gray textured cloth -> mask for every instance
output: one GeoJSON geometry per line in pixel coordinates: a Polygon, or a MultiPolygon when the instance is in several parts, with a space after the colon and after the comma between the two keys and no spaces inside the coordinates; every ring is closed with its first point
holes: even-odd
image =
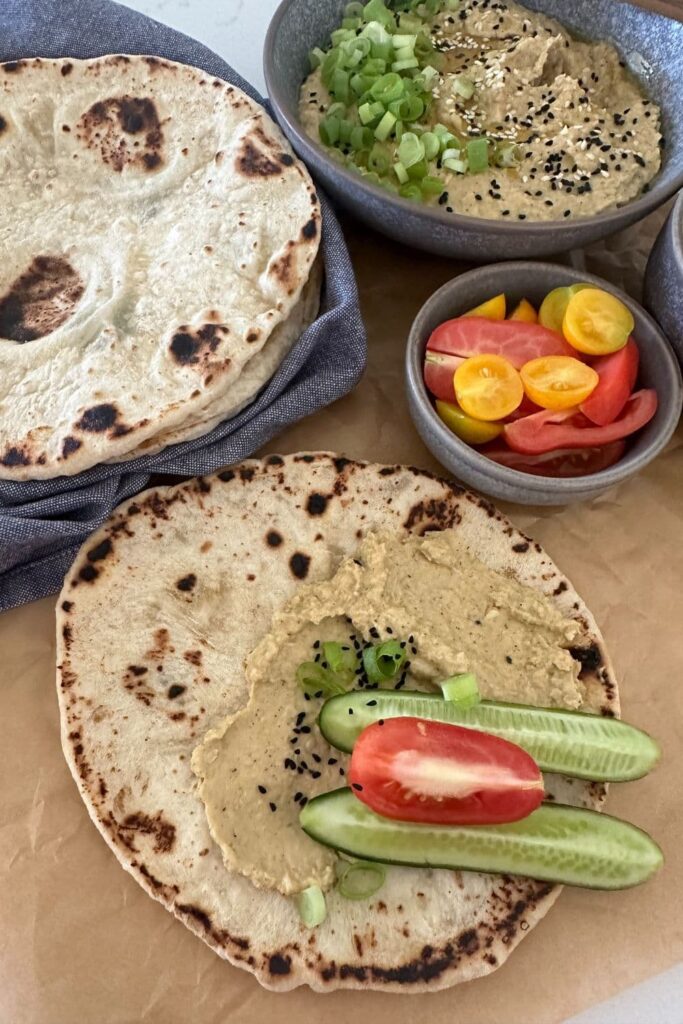
{"type": "MultiPolygon", "coordinates": [[[[328,202],[323,198],[323,244],[326,284],[319,318],[302,336],[267,386],[250,406],[203,437],[118,466],[97,466],[74,477],[23,483],[0,481],[0,611],[57,592],[82,540],[102,523],[116,505],[146,486],[151,474],[192,476],[207,473],[248,456],[290,424],[346,394],[356,383],[365,365],[366,341],[352,268],[341,230],[328,202]]],[[[106,0],[0,0],[0,62],[30,56],[87,58],[109,53],[152,54],[192,64],[237,86],[262,103],[257,93],[218,56],[201,44],[134,11],[106,0]]]]}

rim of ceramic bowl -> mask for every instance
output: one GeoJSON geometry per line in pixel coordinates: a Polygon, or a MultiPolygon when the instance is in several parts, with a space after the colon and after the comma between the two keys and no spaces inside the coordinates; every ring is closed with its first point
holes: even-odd
{"type": "Polygon", "coordinates": [[[512,489],[523,489],[533,494],[547,493],[550,486],[559,494],[576,497],[618,484],[637,472],[659,455],[673,435],[683,410],[683,379],[678,362],[660,327],[641,305],[623,291],[601,277],[554,263],[531,261],[508,261],[479,267],[452,278],[429,296],[414,318],[407,341],[405,363],[406,378],[415,400],[427,414],[429,425],[442,445],[461,458],[483,478],[490,478],[512,489]],[[423,379],[421,350],[426,341],[422,329],[422,320],[444,295],[450,293],[454,282],[464,283],[497,267],[504,273],[531,274],[537,270],[552,271],[586,281],[608,290],[622,300],[652,328],[671,375],[675,393],[666,410],[666,414],[648,451],[640,455],[636,463],[629,459],[629,451],[614,465],[598,472],[572,478],[562,478],[530,474],[500,465],[460,439],[444,425],[435,410],[423,379]]]}
{"type": "MultiPolygon", "coordinates": [[[[494,235],[498,234],[510,236],[522,232],[528,237],[542,238],[552,233],[569,233],[570,229],[585,226],[604,228],[603,236],[623,228],[625,215],[632,223],[642,219],[677,193],[683,186],[683,169],[665,186],[658,188],[658,178],[654,179],[649,191],[623,206],[586,217],[547,221],[503,221],[455,213],[449,214],[440,209],[412,202],[366,181],[363,177],[331,159],[324,147],[308,136],[300,124],[297,113],[283,99],[273,77],[275,43],[282,23],[299,0],[281,0],[270,22],[264,45],[263,64],[267,92],[271,102],[286,124],[288,132],[294,137],[306,160],[311,162],[324,161],[349,188],[382,200],[399,214],[418,216],[436,224],[494,235]]],[[[661,14],[643,9],[643,15],[660,21],[676,21],[661,14]]],[[[632,5],[620,3],[624,8],[632,5]]],[[[344,0],[339,0],[341,10],[344,0]]]]}

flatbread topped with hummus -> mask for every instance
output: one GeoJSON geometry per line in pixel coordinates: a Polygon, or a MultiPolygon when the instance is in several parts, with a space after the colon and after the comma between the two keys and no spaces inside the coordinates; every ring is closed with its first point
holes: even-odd
{"type": "MultiPolygon", "coordinates": [[[[58,604],[58,686],[64,751],[90,815],[123,866],[156,898],[227,960],[251,971],[267,987],[286,990],[305,983],[322,992],[338,987],[433,991],[495,970],[556,900],[560,887],[511,876],[390,866],[380,893],[369,901],[345,901],[333,886],[336,856],[300,831],[296,806],[342,783],[345,760],[314,728],[315,714],[291,676],[319,638],[386,635],[389,629],[413,636],[405,683],[427,690],[438,675],[467,667],[477,672],[485,696],[588,710],[610,717],[618,713],[617,688],[601,637],[589,610],[545,553],[484,500],[419,470],[359,463],[329,454],[305,454],[251,461],[206,479],[146,493],[123,506],[84,547],[67,579],[58,604]],[[292,896],[313,879],[327,889],[328,919],[312,932],[302,925],[292,896]]],[[[599,808],[605,785],[546,775],[546,790],[564,803],[599,808]]]]}

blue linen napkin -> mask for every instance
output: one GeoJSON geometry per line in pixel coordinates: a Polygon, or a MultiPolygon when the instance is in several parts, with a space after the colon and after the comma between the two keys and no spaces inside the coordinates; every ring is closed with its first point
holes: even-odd
{"type": "MultiPolygon", "coordinates": [[[[328,201],[322,195],[323,215],[322,249],[326,283],[319,318],[302,335],[269,383],[250,406],[203,437],[116,466],[99,465],[76,476],[44,481],[16,482],[0,481],[0,612],[57,591],[83,540],[105,520],[115,506],[146,486],[152,474],[191,476],[209,473],[248,456],[292,423],[341,397],[353,388],[363,371],[366,358],[366,340],[352,267],[341,229],[328,201]]],[[[254,89],[206,46],[143,15],[108,0],[0,0],[0,62],[31,56],[88,58],[111,53],[150,54],[192,64],[241,88],[257,102],[264,103],[254,89]]]]}

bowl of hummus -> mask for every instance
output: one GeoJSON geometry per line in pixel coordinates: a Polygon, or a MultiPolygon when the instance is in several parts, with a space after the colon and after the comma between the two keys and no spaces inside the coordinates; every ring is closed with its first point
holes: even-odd
{"type": "Polygon", "coordinates": [[[411,328],[406,350],[406,388],[410,412],[417,431],[434,456],[466,485],[497,499],[523,504],[557,506],[594,498],[617,484],[622,483],[647,466],[664,448],[671,438],[681,415],[683,391],[679,366],[666,338],[655,322],[639,304],[601,278],[551,263],[513,261],[474,269],[447,282],[430,297],[419,312],[411,328]],[[575,476],[534,475],[497,462],[459,438],[442,422],[433,404],[424,381],[423,370],[427,343],[434,329],[451,318],[460,316],[496,292],[505,293],[512,307],[525,298],[536,306],[551,289],[578,285],[608,290],[630,309],[634,321],[633,338],[637,339],[640,356],[636,387],[655,390],[657,397],[656,413],[630,440],[622,457],[607,468],[575,476]]]}
{"type": "Polygon", "coordinates": [[[528,0],[524,7],[513,0],[372,0],[365,4],[324,0],[314,5],[304,0],[284,0],[271,22],[264,53],[266,82],[276,117],[296,149],[326,189],[367,224],[402,242],[443,255],[474,260],[542,256],[584,245],[630,225],[667,200],[683,185],[683,88],[676,70],[683,45],[683,24],[626,3],[596,4],[586,0],[528,0]]]}

